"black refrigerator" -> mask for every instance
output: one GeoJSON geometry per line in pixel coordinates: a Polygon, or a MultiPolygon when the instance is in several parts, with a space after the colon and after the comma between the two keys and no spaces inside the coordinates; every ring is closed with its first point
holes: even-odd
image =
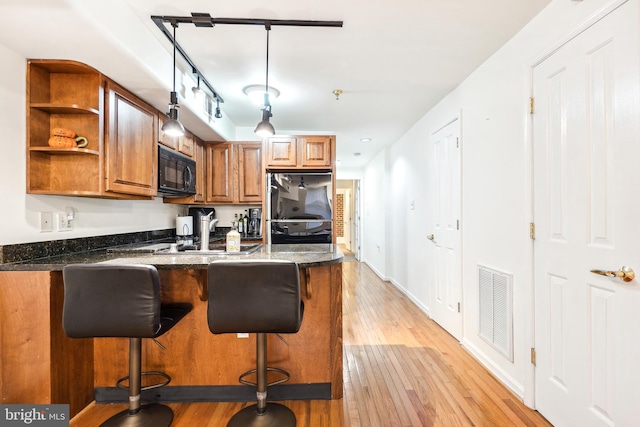
{"type": "Polygon", "coordinates": [[[265,218],[267,222],[266,226],[268,243],[273,244],[322,243],[332,243],[333,203],[332,177],[331,172],[282,172],[280,173],[267,173],[267,198],[265,218]]]}

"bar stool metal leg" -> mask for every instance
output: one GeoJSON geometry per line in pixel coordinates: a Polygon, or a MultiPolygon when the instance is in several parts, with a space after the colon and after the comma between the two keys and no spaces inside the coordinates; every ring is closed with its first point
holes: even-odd
{"type": "Polygon", "coordinates": [[[105,421],[100,427],[170,427],[174,416],[172,411],[168,406],[157,404],[152,404],[141,406],[140,398],[141,390],[141,362],[142,342],[142,338],[130,338],[129,377],[129,409],[122,411],[105,421]]]}
{"type": "Polygon", "coordinates": [[[256,333],[256,351],[257,357],[256,364],[257,386],[257,404],[252,405],[243,409],[234,415],[226,426],[230,427],[296,427],[296,419],[294,413],[286,406],[275,403],[267,403],[267,356],[266,333],[256,333]]]}

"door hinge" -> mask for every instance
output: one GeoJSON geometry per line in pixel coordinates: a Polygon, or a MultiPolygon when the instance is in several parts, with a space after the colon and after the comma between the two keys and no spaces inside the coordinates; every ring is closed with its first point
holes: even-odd
{"type": "Polygon", "coordinates": [[[532,363],[535,367],[536,365],[536,353],[535,348],[531,348],[531,365],[532,363]]]}
{"type": "Polygon", "coordinates": [[[459,148],[459,139],[457,136],[456,141],[456,148],[459,148]]]}
{"type": "Polygon", "coordinates": [[[534,98],[530,96],[529,101],[530,114],[533,114],[534,112],[534,98]]]}
{"type": "Polygon", "coordinates": [[[535,239],[535,225],[532,221],[532,223],[530,223],[530,237],[531,239],[535,239]]]}
{"type": "Polygon", "coordinates": [[[459,314],[461,311],[461,304],[459,301],[457,304],[457,310],[459,314]]]}
{"type": "Polygon", "coordinates": [[[457,220],[456,223],[457,223],[456,226],[456,230],[457,230],[461,229],[459,228],[460,224],[459,225],[459,220],[457,220]]]}

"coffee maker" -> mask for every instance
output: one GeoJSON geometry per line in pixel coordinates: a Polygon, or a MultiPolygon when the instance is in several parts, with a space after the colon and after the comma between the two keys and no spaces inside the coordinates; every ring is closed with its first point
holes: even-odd
{"type": "Polygon", "coordinates": [[[249,211],[248,235],[255,237],[262,237],[262,218],[261,208],[250,208],[249,211]]]}

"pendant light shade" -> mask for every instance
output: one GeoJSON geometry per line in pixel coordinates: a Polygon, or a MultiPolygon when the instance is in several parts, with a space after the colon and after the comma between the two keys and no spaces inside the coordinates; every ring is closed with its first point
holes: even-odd
{"type": "Polygon", "coordinates": [[[184,135],[184,128],[178,119],[178,104],[176,104],[169,107],[169,120],[166,120],[162,126],[162,132],[170,136],[180,136],[184,135]]]}
{"type": "Polygon", "coordinates": [[[173,90],[170,94],[169,112],[167,114],[169,119],[165,121],[162,127],[162,131],[169,136],[182,136],[185,134],[185,130],[183,126],[179,121],[178,116],[178,110],[179,106],[177,93],[175,89],[176,78],[175,74],[176,66],[176,29],[178,25],[176,21],[172,22],[173,30],[173,90]]]}
{"type": "Polygon", "coordinates": [[[254,132],[258,135],[264,138],[275,135],[275,130],[273,126],[268,119],[271,117],[270,109],[270,105],[268,111],[265,107],[263,110],[262,120],[258,124],[254,132]]]}
{"type": "Polygon", "coordinates": [[[262,120],[258,124],[254,132],[263,138],[275,135],[275,130],[273,126],[270,122],[270,118],[272,117],[270,101],[269,100],[268,72],[269,54],[269,33],[271,28],[269,23],[265,23],[265,28],[267,32],[266,61],[266,75],[265,82],[264,105],[262,109],[262,120]]]}

